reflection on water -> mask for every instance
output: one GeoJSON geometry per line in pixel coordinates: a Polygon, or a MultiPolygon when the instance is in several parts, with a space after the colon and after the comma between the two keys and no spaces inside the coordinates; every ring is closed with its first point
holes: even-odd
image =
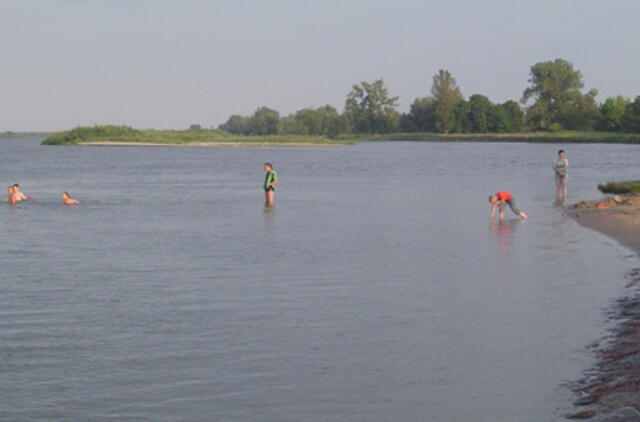
{"type": "MultiPolygon", "coordinates": [[[[630,262],[621,260],[628,252],[571,222],[552,202],[555,188],[548,180],[548,162],[559,146],[521,144],[365,143],[350,148],[41,148],[36,141],[0,142],[5,185],[16,180],[38,201],[0,209],[0,222],[6,237],[0,244],[0,266],[6,270],[0,282],[0,420],[207,420],[262,421],[373,420],[417,421],[531,421],[552,420],[572,398],[561,384],[589,366],[592,357],[583,347],[604,333],[601,310],[620,292],[630,262]],[[487,221],[486,193],[498,186],[516,193],[530,220],[487,221]],[[275,209],[263,212],[262,162],[273,161],[281,178],[275,209]],[[60,191],[70,190],[82,203],[74,208],[61,206],[60,191]],[[443,165],[455,156],[456,166],[443,165]]],[[[634,146],[573,145],[571,197],[596,197],[596,182],[631,177],[639,157],[634,146]]]]}

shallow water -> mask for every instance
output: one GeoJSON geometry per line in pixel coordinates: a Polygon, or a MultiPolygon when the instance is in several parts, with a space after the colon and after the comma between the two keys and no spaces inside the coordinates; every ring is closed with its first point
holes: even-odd
{"type": "MultiPolygon", "coordinates": [[[[607,326],[602,310],[624,289],[624,275],[637,261],[629,251],[603,236],[580,227],[553,204],[554,189],[551,162],[559,146],[523,144],[367,143],[347,147],[293,148],[44,147],[33,141],[0,141],[4,186],[15,181],[36,200],[15,206],[0,205],[3,240],[0,244],[0,266],[6,270],[0,280],[0,420],[48,420],[419,421],[551,421],[563,413],[572,396],[561,383],[578,378],[594,361],[585,346],[603,335],[607,326]],[[510,190],[531,219],[521,222],[506,209],[507,222],[490,224],[487,196],[497,190],[510,190]],[[263,210],[262,162],[272,160],[280,178],[274,211],[263,210]],[[58,197],[66,189],[83,204],[65,208],[58,197]]],[[[599,196],[595,183],[632,177],[640,157],[638,146],[572,145],[566,148],[570,167],[570,202],[599,196]]]]}

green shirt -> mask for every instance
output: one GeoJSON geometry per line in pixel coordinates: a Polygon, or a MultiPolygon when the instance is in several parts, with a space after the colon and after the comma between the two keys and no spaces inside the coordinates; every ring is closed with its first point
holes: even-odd
{"type": "Polygon", "coordinates": [[[271,170],[266,173],[265,179],[263,187],[266,190],[270,189],[270,184],[277,181],[277,175],[275,171],[271,170]]]}

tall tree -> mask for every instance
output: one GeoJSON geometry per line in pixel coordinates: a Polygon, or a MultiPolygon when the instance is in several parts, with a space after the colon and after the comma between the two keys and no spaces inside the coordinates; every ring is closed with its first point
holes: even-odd
{"type": "Polygon", "coordinates": [[[513,133],[522,132],[524,125],[524,114],[519,104],[516,101],[510,100],[496,106],[501,110],[505,117],[505,132],[509,133],[513,133]]]}
{"type": "Polygon", "coordinates": [[[456,128],[456,107],[463,98],[454,78],[448,70],[440,70],[433,78],[433,82],[431,92],[436,104],[435,109],[435,125],[438,132],[448,133],[456,128]]]}
{"type": "Polygon", "coordinates": [[[382,79],[372,82],[362,82],[353,86],[351,91],[348,95],[345,105],[345,113],[354,132],[359,133],[385,133],[392,132],[397,126],[399,118],[399,114],[396,110],[398,97],[390,97],[382,79]]]}
{"type": "Polygon", "coordinates": [[[525,89],[521,101],[524,105],[533,99],[533,103],[527,108],[527,118],[530,125],[533,129],[547,129],[553,124],[563,124],[573,126],[585,126],[584,119],[593,118],[593,116],[585,116],[584,113],[589,114],[592,110],[592,100],[598,91],[591,91],[586,95],[592,99],[586,97],[580,92],[584,85],[581,72],[575,69],[571,63],[562,59],[557,59],[553,61],[539,62],[531,67],[529,80],[530,86],[525,89]]]}
{"type": "Polygon", "coordinates": [[[469,97],[469,110],[468,110],[470,126],[471,126],[471,132],[480,133],[485,133],[490,131],[494,131],[492,127],[490,130],[490,123],[489,118],[492,113],[493,104],[485,95],[475,94],[469,97]]]}
{"type": "Polygon", "coordinates": [[[637,96],[633,102],[626,105],[625,109],[625,113],[623,119],[623,130],[626,132],[640,133],[640,96],[637,96]]]}
{"type": "Polygon", "coordinates": [[[431,97],[425,97],[421,98],[416,98],[410,107],[410,112],[407,114],[403,124],[403,130],[409,132],[431,132],[435,130],[435,100],[431,97]]]}
{"type": "Polygon", "coordinates": [[[619,95],[615,97],[608,97],[600,107],[600,118],[597,127],[599,130],[608,131],[619,131],[623,130],[623,119],[625,114],[625,110],[630,101],[631,100],[619,95]]]}
{"type": "Polygon", "coordinates": [[[219,125],[219,129],[226,131],[232,134],[245,134],[245,135],[250,133],[249,122],[250,118],[248,117],[237,115],[233,115],[223,124],[219,125]]]}
{"type": "Polygon", "coordinates": [[[279,130],[280,118],[278,111],[263,106],[257,109],[249,119],[249,133],[253,135],[269,135],[278,133],[279,130]]]}

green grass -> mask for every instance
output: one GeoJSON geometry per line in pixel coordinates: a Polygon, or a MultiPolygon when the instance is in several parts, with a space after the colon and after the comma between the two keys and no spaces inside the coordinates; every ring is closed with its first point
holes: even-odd
{"type": "Polygon", "coordinates": [[[187,145],[196,143],[265,144],[334,144],[338,145],[355,143],[350,140],[331,140],[325,137],[317,136],[282,135],[247,136],[230,134],[224,131],[216,130],[140,130],[125,126],[104,125],[106,126],[78,127],[68,131],[59,132],[48,135],[42,143],[44,145],[74,145],[87,143],[100,142],[154,144],[179,145],[187,145]]]}
{"type": "Polygon", "coordinates": [[[346,135],[338,138],[359,141],[414,141],[451,142],[529,142],[552,143],[617,143],[640,144],[640,134],[615,133],[611,132],[576,131],[561,131],[557,132],[542,132],[508,133],[447,134],[427,133],[403,133],[360,135],[346,135]]]}
{"type": "Polygon", "coordinates": [[[602,192],[606,194],[619,194],[640,193],[640,180],[633,181],[611,182],[604,184],[599,184],[598,189],[602,192]]]}

